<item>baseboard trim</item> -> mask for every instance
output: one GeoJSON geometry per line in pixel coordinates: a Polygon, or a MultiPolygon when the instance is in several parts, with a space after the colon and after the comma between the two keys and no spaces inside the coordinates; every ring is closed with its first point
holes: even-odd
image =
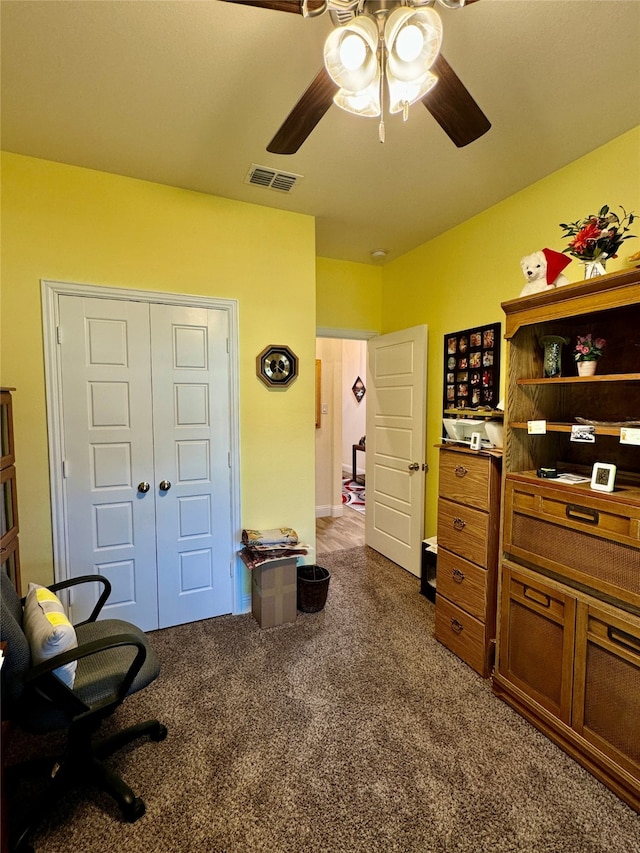
{"type": "Polygon", "coordinates": [[[335,518],[342,517],[344,513],[342,504],[336,506],[326,505],[316,506],[315,511],[315,518],[326,517],[333,517],[335,518]]]}

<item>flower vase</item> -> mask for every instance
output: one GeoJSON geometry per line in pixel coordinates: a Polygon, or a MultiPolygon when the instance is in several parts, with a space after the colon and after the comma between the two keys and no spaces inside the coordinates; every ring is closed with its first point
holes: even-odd
{"type": "Polygon", "coordinates": [[[554,335],[540,337],[539,342],[544,350],[543,375],[547,378],[561,377],[561,352],[562,344],[569,344],[569,339],[565,337],[554,335]]]}
{"type": "Polygon", "coordinates": [[[601,259],[584,261],[584,279],[586,280],[606,274],[606,259],[600,258],[601,259]]]}
{"type": "Polygon", "coordinates": [[[578,361],[577,363],[578,375],[583,377],[586,376],[591,376],[595,375],[597,366],[597,360],[590,360],[588,361],[578,361]]]}

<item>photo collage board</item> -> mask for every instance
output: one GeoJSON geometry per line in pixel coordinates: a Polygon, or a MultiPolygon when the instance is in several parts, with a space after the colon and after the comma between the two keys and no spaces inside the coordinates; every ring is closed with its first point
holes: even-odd
{"type": "Polygon", "coordinates": [[[444,335],[444,409],[455,408],[495,408],[499,401],[501,326],[500,322],[444,335]]]}

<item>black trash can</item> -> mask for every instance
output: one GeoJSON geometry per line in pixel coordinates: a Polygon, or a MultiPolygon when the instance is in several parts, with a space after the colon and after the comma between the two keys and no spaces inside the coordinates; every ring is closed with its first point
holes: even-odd
{"type": "Polygon", "coordinates": [[[299,611],[311,613],[317,612],[323,609],[325,605],[331,576],[328,570],[316,565],[302,565],[297,567],[297,606],[299,611]]]}

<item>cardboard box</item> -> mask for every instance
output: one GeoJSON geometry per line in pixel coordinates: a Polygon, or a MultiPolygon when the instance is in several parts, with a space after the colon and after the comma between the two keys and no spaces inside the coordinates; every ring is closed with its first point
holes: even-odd
{"type": "Polygon", "coordinates": [[[261,628],[268,628],[297,621],[297,558],[292,557],[271,561],[252,569],[252,612],[261,628]]]}

